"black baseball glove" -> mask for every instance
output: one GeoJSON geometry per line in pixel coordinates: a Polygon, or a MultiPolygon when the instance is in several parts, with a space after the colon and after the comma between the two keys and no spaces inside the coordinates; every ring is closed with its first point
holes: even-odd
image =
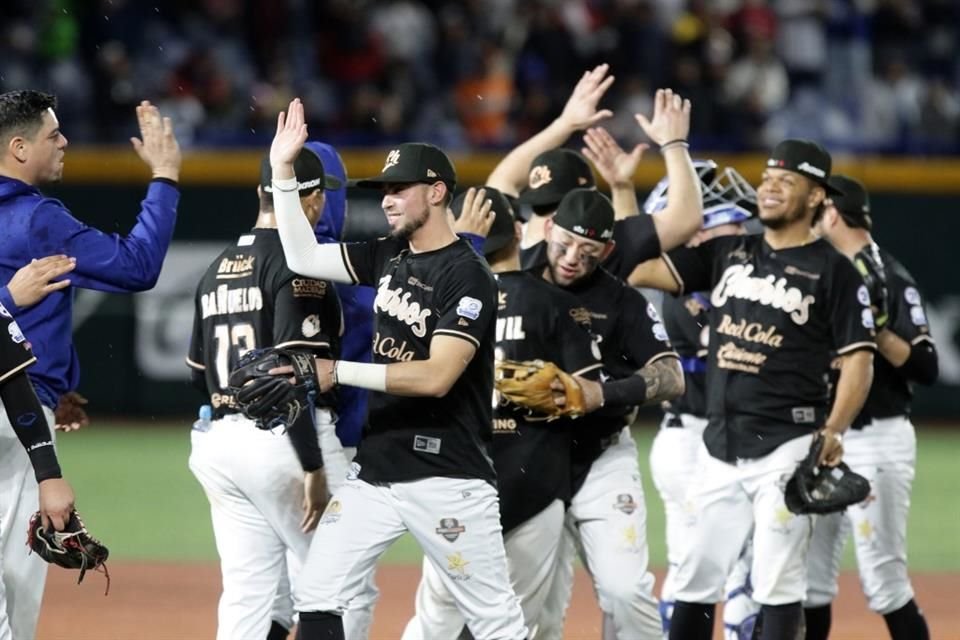
{"type": "Polygon", "coordinates": [[[885,268],[880,255],[878,246],[874,243],[870,243],[853,256],[853,262],[863,278],[869,294],[871,307],[874,313],[876,330],[881,329],[887,322],[889,318],[888,289],[885,268]]]}
{"type": "Polygon", "coordinates": [[[31,518],[28,528],[28,546],[46,562],[68,569],[80,569],[78,583],[82,582],[86,571],[102,568],[107,580],[107,590],[109,590],[109,575],[106,570],[105,562],[110,554],[108,548],[91,536],[76,511],[73,511],[63,531],[47,530],[43,527],[40,512],[36,512],[31,518]]]}
{"type": "Polygon", "coordinates": [[[242,357],[230,375],[228,383],[244,415],[256,422],[259,428],[269,430],[280,427],[288,427],[294,423],[300,412],[308,408],[316,396],[317,386],[314,357],[311,353],[280,348],[269,348],[250,351],[242,357]],[[286,366],[292,367],[293,373],[272,376],[270,370],[286,366]]]}
{"type": "Polygon", "coordinates": [[[854,472],[843,461],[833,467],[817,464],[823,446],[824,438],[819,432],[814,438],[807,456],[802,460],[785,486],[784,497],[787,508],[795,514],[823,514],[842,511],[849,506],[863,501],[869,496],[870,490],[869,480],[854,472]]]}

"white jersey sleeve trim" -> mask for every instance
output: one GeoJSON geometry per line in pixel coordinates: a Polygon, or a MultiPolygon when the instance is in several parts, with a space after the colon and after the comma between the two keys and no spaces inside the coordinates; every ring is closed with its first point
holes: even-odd
{"type": "Polygon", "coordinates": [[[925,334],[921,334],[911,340],[909,344],[914,345],[924,342],[929,342],[932,346],[936,344],[932,336],[925,334]]]}
{"type": "Polygon", "coordinates": [[[457,337],[471,342],[475,347],[479,348],[480,344],[478,340],[470,334],[449,329],[438,329],[433,332],[433,335],[448,335],[457,337]]]}
{"type": "Polygon", "coordinates": [[[283,342],[273,346],[276,348],[303,347],[314,349],[329,348],[330,346],[329,342],[325,341],[316,341],[295,340],[283,342]]]}
{"type": "Polygon", "coordinates": [[[874,351],[876,350],[876,346],[875,342],[865,341],[855,342],[838,349],[837,350],[837,355],[844,355],[856,351],[866,349],[874,351]]]}
{"type": "Polygon", "coordinates": [[[685,293],[684,288],[685,290],[684,282],[678,271],[667,254],[661,254],[660,258],[663,260],[668,270],[678,285],[679,286],[679,290],[676,295],[681,296],[685,293]]]}
{"type": "Polygon", "coordinates": [[[273,180],[273,200],[278,229],[287,265],[293,272],[310,277],[354,284],[342,259],[339,243],[319,244],[301,206],[296,177],[285,180],[273,180]]]}
{"type": "Polygon", "coordinates": [[[602,363],[597,363],[589,366],[570,373],[570,375],[578,376],[582,376],[586,373],[600,368],[603,366],[602,363]]]}
{"type": "Polygon", "coordinates": [[[32,364],[36,362],[36,357],[31,357],[30,359],[11,369],[0,375],[0,382],[4,381],[21,371],[32,364]]]}
{"type": "Polygon", "coordinates": [[[645,368],[658,361],[665,358],[674,358],[679,360],[679,355],[674,351],[665,351],[657,354],[651,357],[641,368],[645,368]]]}
{"type": "Polygon", "coordinates": [[[192,361],[188,356],[185,360],[188,367],[198,370],[202,371],[206,369],[205,365],[192,361]]]}

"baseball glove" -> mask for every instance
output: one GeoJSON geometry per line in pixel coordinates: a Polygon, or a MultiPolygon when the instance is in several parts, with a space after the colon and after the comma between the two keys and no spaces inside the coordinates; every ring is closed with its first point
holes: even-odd
{"type": "Polygon", "coordinates": [[[80,569],[78,584],[82,581],[87,571],[102,568],[107,580],[107,593],[109,589],[109,575],[105,563],[109,555],[109,549],[90,535],[76,511],[72,513],[63,531],[46,530],[43,526],[39,510],[30,518],[27,543],[31,550],[39,555],[44,561],[68,569],[80,569]]]}
{"type": "Polygon", "coordinates": [[[88,404],[88,400],[77,392],[71,391],[60,396],[55,412],[55,424],[58,429],[67,430],[71,430],[80,428],[89,425],[89,418],[85,411],[84,406],[88,404]]]}
{"type": "Polygon", "coordinates": [[[294,423],[301,411],[305,410],[316,395],[317,387],[314,357],[311,353],[280,348],[251,350],[243,356],[229,376],[228,384],[245,416],[256,421],[258,428],[269,430],[280,427],[288,427],[294,423]],[[290,365],[294,369],[290,375],[270,375],[269,370],[290,365]]]}
{"type": "Polygon", "coordinates": [[[784,497],[787,508],[795,514],[823,514],[842,511],[847,507],[865,500],[870,494],[869,480],[854,472],[843,462],[833,467],[817,464],[824,440],[822,434],[816,434],[814,438],[807,456],[802,460],[785,486],[784,497]]]}
{"type": "Polygon", "coordinates": [[[582,389],[575,379],[551,362],[540,360],[524,361],[502,360],[495,363],[495,389],[505,398],[516,405],[553,418],[582,416],[585,412],[584,401],[582,389]],[[553,388],[553,384],[557,379],[562,385],[566,403],[562,406],[558,406],[553,398],[562,392],[553,388]]]}

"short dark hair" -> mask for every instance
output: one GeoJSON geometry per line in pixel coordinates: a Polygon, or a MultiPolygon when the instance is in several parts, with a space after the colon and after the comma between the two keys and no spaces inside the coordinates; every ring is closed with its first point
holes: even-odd
{"type": "Polygon", "coordinates": [[[42,114],[49,109],[55,109],[57,104],[56,96],[35,90],[18,90],[0,94],[0,145],[5,145],[13,136],[32,137],[42,125],[42,114]]]}
{"type": "Polygon", "coordinates": [[[273,194],[265,191],[261,188],[259,191],[259,208],[261,212],[268,213],[274,212],[273,194]]]}

